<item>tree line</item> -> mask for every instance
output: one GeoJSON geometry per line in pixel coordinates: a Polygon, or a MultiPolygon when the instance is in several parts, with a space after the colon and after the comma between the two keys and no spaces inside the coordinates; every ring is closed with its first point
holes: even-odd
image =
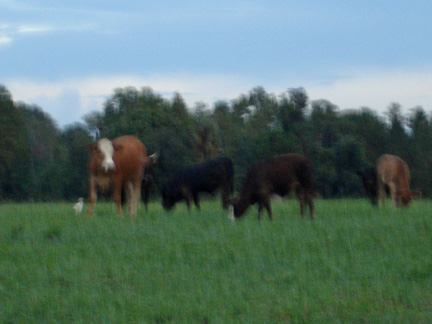
{"type": "Polygon", "coordinates": [[[89,156],[88,144],[96,138],[106,137],[110,139],[121,135],[132,134],[140,138],[147,147],[149,153],[158,152],[161,157],[155,171],[157,188],[181,167],[221,156],[231,157],[235,165],[235,184],[238,189],[249,167],[260,159],[287,152],[300,152],[309,157],[314,164],[315,193],[322,198],[363,196],[363,188],[355,171],[375,164],[376,159],[382,154],[387,153],[398,155],[407,162],[411,170],[412,187],[421,191],[424,197],[432,196],[432,118],[422,107],[413,107],[408,114],[403,114],[399,103],[391,103],[383,117],[367,107],[341,110],[328,100],[310,100],[304,88],[291,88],[277,96],[257,87],[231,101],[216,101],[211,108],[203,103],[196,103],[194,107],[188,107],[180,93],[174,93],[171,99],[166,99],[148,87],[140,89],[130,87],[115,89],[113,94],[104,103],[102,111],[95,111],[83,117],[84,123],[75,123],[60,129],[52,118],[39,107],[20,102],[15,102],[6,87],[0,85],[0,129],[2,136],[0,143],[0,199],[4,201],[38,201],[71,200],[87,195],[87,163],[89,156]]]}

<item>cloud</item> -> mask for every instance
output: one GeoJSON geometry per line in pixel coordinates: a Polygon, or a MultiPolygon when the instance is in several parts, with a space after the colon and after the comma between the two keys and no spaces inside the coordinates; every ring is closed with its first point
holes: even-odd
{"type": "Polygon", "coordinates": [[[10,45],[12,43],[13,39],[10,37],[6,35],[1,35],[0,33],[0,46],[10,45]]]}
{"type": "Polygon", "coordinates": [[[317,99],[325,99],[329,100],[337,105],[341,108],[352,108],[367,107],[380,112],[386,111],[390,103],[395,102],[400,103],[405,110],[418,106],[422,106],[427,111],[432,110],[432,68],[426,68],[422,70],[406,71],[395,70],[389,71],[377,71],[369,69],[361,71],[353,71],[340,78],[326,84],[306,83],[305,87],[310,97],[317,99]]]}
{"type": "Polygon", "coordinates": [[[36,36],[50,32],[54,30],[54,27],[46,25],[17,24],[2,24],[0,27],[0,45],[10,45],[17,39],[24,36],[28,36],[32,35],[36,36]]]}
{"type": "Polygon", "coordinates": [[[72,79],[49,82],[27,79],[15,79],[6,81],[5,85],[12,94],[15,101],[22,101],[28,104],[34,104],[39,106],[53,117],[61,126],[78,121],[82,117],[91,111],[102,110],[104,102],[112,95],[115,88],[127,87],[131,86],[138,89],[149,86],[157,93],[170,99],[175,91],[181,93],[189,107],[193,107],[198,102],[204,102],[211,105],[217,100],[230,99],[237,97],[240,93],[248,91],[250,82],[234,76],[214,75],[200,75],[153,75],[145,77],[122,75],[103,77],[90,77],[79,79],[72,79]]]}
{"type": "Polygon", "coordinates": [[[44,26],[38,25],[40,26],[34,25],[23,25],[21,26],[17,26],[16,29],[16,33],[21,34],[29,34],[44,33],[49,32],[54,30],[55,29],[51,26],[44,26]]]}
{"type": "Polygon", "coordinates": [[[118,75],[94,77],[88,77],[50,82],[43,82],[39,80],[21,79],[8,80],[5,84],[16,100],[38,105],[52,116],[61,126],[78,121],[87,113],[97,110],[101,111],[104,103],[113,93],[114,89],[131,86],[138,89],[149,86],[158,94],[170,99],[174,92],[179,92],[183,97],[190,108],[194,107],[197,102],[205,102],[210,108],[217,100],[231,100],[259,85],[263,86],[267,92],[278,95],[284,92],[289,88],[303,86],[307,92],[311,100],[326,99],[337,105],[342,109],[368,107],[380,113],[386,111],[390,103],[397,102],[401,104],[405,113],[410,108],[421,106],[427,111],[432,110],[432,68],[419,71],[406,72],[402,71],[353,71],[333,80],[323,83],[318,80],[295,80],[286,80],[277,84],[256,84],[252,80],[233,75],[211,74],[194,75],[185,73],[172,75],[151,75],[143,77],[128,75],[118,75]]]}

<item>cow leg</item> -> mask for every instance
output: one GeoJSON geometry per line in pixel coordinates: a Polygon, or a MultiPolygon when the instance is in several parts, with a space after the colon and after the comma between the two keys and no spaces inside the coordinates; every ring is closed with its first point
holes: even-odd
{"type": "Polygon", "coordinates": [[[194,199],[193,195],[192,195],[190,190],[189,189],[188,187],[182,186],[180,189],[180,191],[182,195],[186,201],[187,206],[188,210],[189,212],[190,210],[190,203],[191,199],[194,199]]]}
{"type": "Polygon", "coordinates": [[[307,203],[309,207],[310,215],[311,219],[313,219],[315,218],[315,214],[313,198],[311,193],[310,192],[306,192],[305,195],[306,199],[305,197],[307,203]]]}
{"type": "Polygon", "coordinates": [[[302,218],[304,218],[304,214],[305,200],[305,189],[300,186],[298,186],[296,190],[296,194],[300,205],[300,213],[302,218]]]}
{"type": "Polygon", "coordinates": [[[267,199],[264,203],[264,207],[265,207],[268,213],[269,219],[271,220],[273,219],[272,212],[271,208],[270,203],[267,199]]]}
{"type": "Polygon", "coordinates": [[[141,180],[141,176],[138,176],[133,182],[133,191],[132,195],[131,208],[130,215],[132,216],[136,216],[137,214],[138,203],[140,198],[141,189],[141,185],[142,181],[141,180]]]}
{"type": "Polygon", "coordinates": [[[185,197],[185,198],[187,206],[188,212],[190,212],[190,200],[188,196],[185,197]]]}
{"type": "Polygon", "coordinates": [[[128,181],[125,185],[126,196],[127,210],[129,215],[131,215],[132,211],[133,196],[134,194],[133,186],[132,182],[128,181]]]}
{"type": "Polygon", "coordinates": [[[200,206],[199,197],[198,193],[194,193],[193,195],[193,199],[195,204],[198,209],[200,209],[200,206]]]}
{"type": "Polygon", "coordinates": [[[394,183],[390,183],[392,184],[389,184],[391,198],[393,203],[394,207],[398,207],[399,205],[399,198],[398,196],[396,187],[394,183]]]}
{"type": "Polygon", "coordinates": [[[120,216],[122,215],[121,200],[122,182],[121,178],[117,177],[113,179],[114,195],[114,199],[116,206],[117,215],[120,216]]]}
{"type": "Polygon", "coordinates": [[[379,200],[381,201],[382,207],[385,207],[386,192],[385,191],[385,185],[381,179],[379,177],[378,179],[378,185],[377,183],[378,188],[378,192],[379,200]]]}
{"type": "Polygon", "coordinates": [[[258,211],[258,218],[261,219],[261,213],[264,207],[267,211],[268,215],[271,221],[273,219],[272,212],[269,200],[265,199],[266,200],[259,201],[258,204],[259,204],[258,211]]]}
{"type": "Polygon", "coordinates": [[[263,206],[260,202],[258,205],[258,219],[261,220],[261,215],[263,207],[263,206]]]}
{"type": "Polygon", "coordinates": [[[143,199],[145,207],[145,210],[148,211],[148,204],[149,196],[150,192],[149,194],[149,188],[147,184],[146,187],[144,189],[143,199]]]}
{"type": "Polygon", "coordinates": [[[97,195],[96,188],[95,179],[92,177],[90,177],[90,181],[89,200],[89,206],[87,210],[88,217],[93,215],[94,207],[95,204],[97,199],[97,195]]]}
{"type": "Polygon", "coordinates": [[[402,195],[400,191],[398,190],[396,190],[396,207],[402,207],[402,195]]]}
{"type": "Polygon", "coordinates": [[[229,205],[229,197],[230,195],[229,184],[227,184],[223,186],[221,191],[222,199],[222,203],[223,209],[227,209],[229,205]]]}

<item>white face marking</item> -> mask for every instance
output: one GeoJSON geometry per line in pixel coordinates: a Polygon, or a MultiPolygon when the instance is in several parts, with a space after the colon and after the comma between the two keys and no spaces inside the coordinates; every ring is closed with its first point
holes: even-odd
{"type": "Polygon", "coordinates": [[[107,172],[107,171],[115,169],[115,165],[113,159],[114,148],[111,141],[107,139],[103,138],[105,139],[100,139],[98,142],[98,146],[99,150],[103,153],[104,158],[101,165],[104,171],[107,172]]]}

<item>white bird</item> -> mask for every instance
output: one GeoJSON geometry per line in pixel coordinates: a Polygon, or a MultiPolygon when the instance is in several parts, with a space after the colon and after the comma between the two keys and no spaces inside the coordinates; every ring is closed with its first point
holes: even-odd
{"type": "Polygon", "coordinates": [[[75,205],[74,203],[73,209],[75,210],[75,214],[81,214],[82,210],[83,210],[84,200],[83,198],[79,198],[77,203],[75,205]]]}

